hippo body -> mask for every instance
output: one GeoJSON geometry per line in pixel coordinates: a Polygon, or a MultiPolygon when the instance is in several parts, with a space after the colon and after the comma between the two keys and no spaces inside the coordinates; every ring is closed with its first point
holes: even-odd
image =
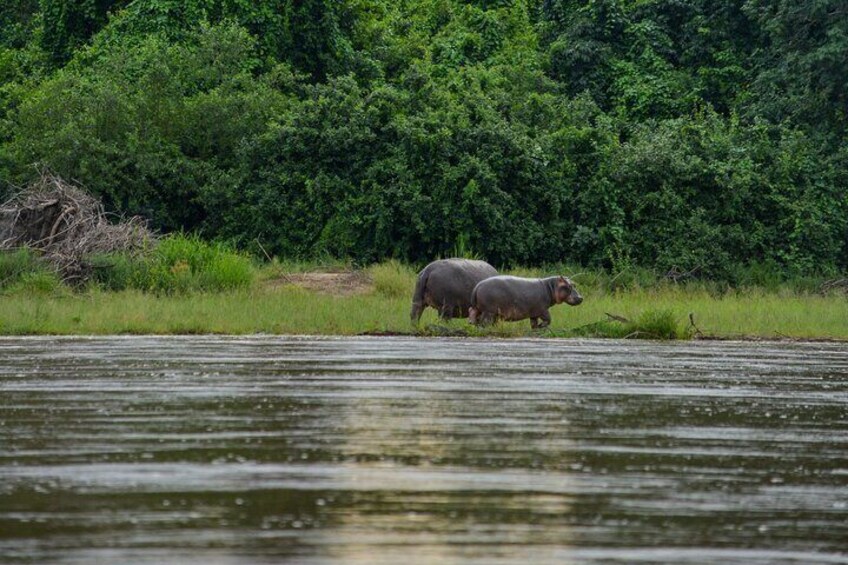
{"type": "Polygon", "coordinates": [[[533,329],[548,326],[551,320],[549,310],[551,306],[565,302],[573,306],[579,305],[583,299],[569,279],[561,276],[556,276],[540,279],[532,279],[503,275],[489,278],[477,284],[472,292],[469,318],[472,324],[490,324],[497,320],[517,321],[529,318],[533,329]]]}
{"type": "Polygon", "coordinates": [[[414,293],[411,314],[412,323],[417,324],[424,309],[429,306],[437,310],[442,319],[446,320],[456,317],[466,317],[471,306],[470,298],[475,285],[486,278],[497,275],[496,269],[484,261],[452,258],[435,261],[427,265],[419,274],[414,293]]]}

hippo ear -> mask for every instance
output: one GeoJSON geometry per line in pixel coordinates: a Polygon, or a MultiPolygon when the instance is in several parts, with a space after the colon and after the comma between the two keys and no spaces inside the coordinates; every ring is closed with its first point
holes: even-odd
{"type": "Polygon", "coordinates": [[[561,275],[560,275],[558,279],[558,282],[563,283],[567,283],[567,279],[561,275]]]}

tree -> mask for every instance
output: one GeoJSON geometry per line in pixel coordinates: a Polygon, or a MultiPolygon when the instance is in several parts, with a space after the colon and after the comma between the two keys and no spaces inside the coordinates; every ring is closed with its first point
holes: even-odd
{"type": "Polygon", "coordinates": [[[88,41],[92,36],[106,24],[109,12],[117,9],[128,4],[130,0],[40,0],[41,15],[44,27],[41,37],[43,47],[50,54],[54,61],[61,64],[69,59],[74,49],[88,41]]]}
{"type": "Polygon", "coordinates": [[[336,74],[344,70],[351,47],[347,39],[342,35],[339,27],[337,3],[332,0],[288,0],[286,9],[287,19],[287,28],[291,51],[289,59],[296,68],[310,74],[315,81],[322,81],[330,74],[336,74]]]}

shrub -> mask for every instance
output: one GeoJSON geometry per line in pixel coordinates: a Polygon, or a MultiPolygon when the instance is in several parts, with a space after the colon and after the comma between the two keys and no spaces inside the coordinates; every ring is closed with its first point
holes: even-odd
{"type": "Polygon", "coordinates": [[[12,292],[25,291],[39,293],[51,293],[61,288],[62,283],[58,275],[44,263],[30,250],[26,248],[8,252],[0,252],[0,289],[7,290],[12,292]]]}
{"type": "Polygon", "coordinates": [[[23,248],[18,250],[0,253],[0,287],[4,287],[17,281],[22,275],[39,270],[43,268],[37,261],[36,257],[29,249],[23,248]]]}
{"type": "Polygon", "coordinates": [[[570,331],[569,335],[592,337],[665,340],[688,339],[692,336],[686,329],[681,328],[673,312],[666,310],[647,310],[641,314],[634,320],[606,320],[584,326],[570,331]]]}
{"type": "Polygon", "coordinates": [[[92,281],[105,290],[116,291],[132,288],[139,288],[143,286],[140,275],[145,263],[140,260],[124,254],[99,254],[89,258],[92,272],[92,281]]]}
{"type": "Polygon", "coordinates": [[[62,282],[59,277],[55,272],[44,270],[46,271],[31,272],[23,274],[16,283],[10,287],[10,290],[26,292],[36,294],[50,294],[56,292],[62,288],[62,282]]]}
{"type": "Polygon", "coordinates": [[[649,310],[642,313],[634,323],[630,324],[631,335],[636,334],[641,334],[637,337],[645,337],[649,339],[671,340],[681,338],[685,336],[685,332],[679,328],[674,313],[668,310],[661,310],[659,311],[649,310]]]}
{"type": "Polygon", "coordinates": [[[154,292],[181,293],[196,291],[222,291],[249,287],[256,278],[256,271],[250,258],[238,253],[219,243],[208,243],[193,235],[178,234],[164,238],[151,254],[139,258],[119,254],[103,255],[92,258],[96,283],[108,290],[122,290],[131,288],[154,292]]]}

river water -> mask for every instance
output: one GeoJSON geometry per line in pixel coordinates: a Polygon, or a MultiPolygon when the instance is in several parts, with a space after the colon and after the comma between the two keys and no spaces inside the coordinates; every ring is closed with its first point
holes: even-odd
{"type": "Polygon", "coordinates": [[[0,563],[358,564],[641,563],[698,564],[848,563],[848,346],[831,344],[743,343],[661,343],[582,340],[483,340],[379,338],[182,337],[176,338],[0,338],[0,563]]]}

